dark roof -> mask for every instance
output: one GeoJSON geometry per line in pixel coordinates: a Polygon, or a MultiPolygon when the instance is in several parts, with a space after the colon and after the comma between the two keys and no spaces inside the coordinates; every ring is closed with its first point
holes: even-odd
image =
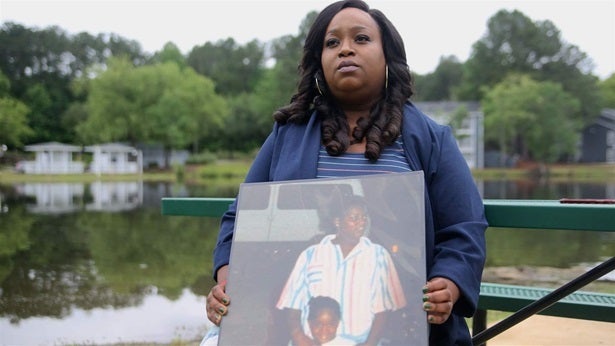
{"type": "Polygon", "coordinates": [[[597,125],[602,126],[611,130],[615,130],[615,109],[603,109],[598,117],[595,119],[594,124],[597,125]]]}

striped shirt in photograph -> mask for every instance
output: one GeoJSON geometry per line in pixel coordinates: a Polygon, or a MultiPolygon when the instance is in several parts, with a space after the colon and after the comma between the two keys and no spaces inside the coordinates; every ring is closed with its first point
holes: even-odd
{"type": "Polygon", "coordinates": [[[302,311],[302,325],[306,335],[311,336],[307,317],[309,313],[309,302],[311,298],[321,296],[331,297],[339,303],[342,317],[336,334],[359,343],[364,342],[368,337],[375,314],[390,310],[397,310],[404,307],[407,303],[398,274],[389,252],[383,246],[373,243],[368,237],[361,237],[359,242],[345,257],[340,247],[332,242],[337,235],[327,235],[317,244],[310,246],[300,254],[276,304],[277,309],[289,308],[302,311]]]}

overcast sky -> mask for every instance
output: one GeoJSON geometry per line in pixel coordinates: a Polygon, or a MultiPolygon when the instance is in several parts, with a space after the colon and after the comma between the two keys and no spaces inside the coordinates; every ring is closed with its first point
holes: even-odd
{"type": "MultiPolygon", "coordinates": [[[[56,25],[73,34],[83,31],[93,34],[113,32],[140,43],[145,51],[152,53],[161,49],[166,42],[172,41],[186,54],[196,45],[231,37],[243,44],[255,38],[263,42],[288,34],[297,34],[300,23],[311,10],[319,11],[332,1],[314,0],[191,0],[63,0],[0,0],[0,22],[13,21],[29,27],[41,28],[56,25]]],[[[594,61],[594,73],[603,79],[615,72],[615,0],[584,1],[554,0],[519,0],[515,1],[461,0],[373,0],[368,2],[372,7],[382,10],[396,26],[404,38],[410,69],[424,75],[434,70],[441,56],[456,55],[463,63],[469,56],[472,44],[486,33],[487,20],[500,9],[519,10],[534,21],[551,20],[561,32],[562,40],[578,46],[594,61]]]]}

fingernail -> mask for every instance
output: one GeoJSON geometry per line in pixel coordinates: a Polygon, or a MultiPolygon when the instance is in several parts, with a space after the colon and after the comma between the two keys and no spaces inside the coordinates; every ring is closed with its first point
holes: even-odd
{"type": "Polygon", "coordinates": [[[221,315],[217,314],[215,314],[215,319],[219,321],[221,319],[221,315]]]}
{"type": "Polygon", "coordinates": [[[228,299],[226,298],[222,298],[222,300],[221,300],[223,304],[227,305],[228,303],[228,299]]]}
{"type": "Polygon", "coordinates": [[[225,310],[223,307],[219,307],[218,310],[219,313],[224,314],[225,310]]]}
{"type": "Polygon", "coordinates": [[[428,287],[426,286],[424,286],[422,290],[423,293],[427,293],[428,291],[428,287]]]}
{"type": "Polygon", "coordinates": [[[424,303],[423,308],[425,308],[423,309],[427,311],[431,309],[432,307],[433,306],[429,303],[424,303]]]}
{"type": "Polygon", "coordinates": [[[429,296],[428,295],[424,295],[422,299],[424,303],[425,302],[429,300],[429,296]]]}
{"type": "Polygon", "coordinates": [[[436,319],[432,316],[429,316],[428,319],[429,322],[434,322],[435,320],[436,319]]]}

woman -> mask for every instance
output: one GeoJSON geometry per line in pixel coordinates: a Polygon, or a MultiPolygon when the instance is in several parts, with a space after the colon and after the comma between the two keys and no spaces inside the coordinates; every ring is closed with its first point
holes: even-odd
{"type": "Polygon", "coordinates": [[[352,340],[354,345],[378,345],[386,322],[387,312],[397,310],[405,306],[406,302],[398,275],[390,255],[384,247],[374,243],[365,236],[369,227],[367,207],[362,197],[356,196],[346,196],[333,211],[335,234],[326,235],[318,244],[310,246],[300,254],[281,294],[276,307],[285,310],[293,345],[312,345],[317,337],[309,332],[308,305],[312,298],[322,296],[333,298],[343,306],[341,324],[337,331],[339,336],[345,339],[352,340]]]}
{"type": "MultiPolygon", "coordinates": [[[[466,163],[449,128],[436,124],[407,100],[412,94],[412,82],[401,37],[389,20],[379,10],[371,9],[361,0],[335,2],[325,8],[317,17],[307,36],[300,68],[301,77],[298,88],[289,105],[281,108],[273,115],[276,121],[272,132],[263,145],[246,177],[246,182],[276,181],[309,178],[423,170],[425,178],[426,255],[428,280],[422,292],[427,321],[431,324],[429,345],[471,345],[471,337],[464,319],[473,315],[478,300],[481,277],[486,254],[484,232],[487,226],[482,201],[466,163]]],[[[224,293],[236,208],[233,203],[223,217],[214,257],[214,278],[218,281],[207,296],[207,316],[217,325],[229,309],[230,297],[224,293]]]]}

